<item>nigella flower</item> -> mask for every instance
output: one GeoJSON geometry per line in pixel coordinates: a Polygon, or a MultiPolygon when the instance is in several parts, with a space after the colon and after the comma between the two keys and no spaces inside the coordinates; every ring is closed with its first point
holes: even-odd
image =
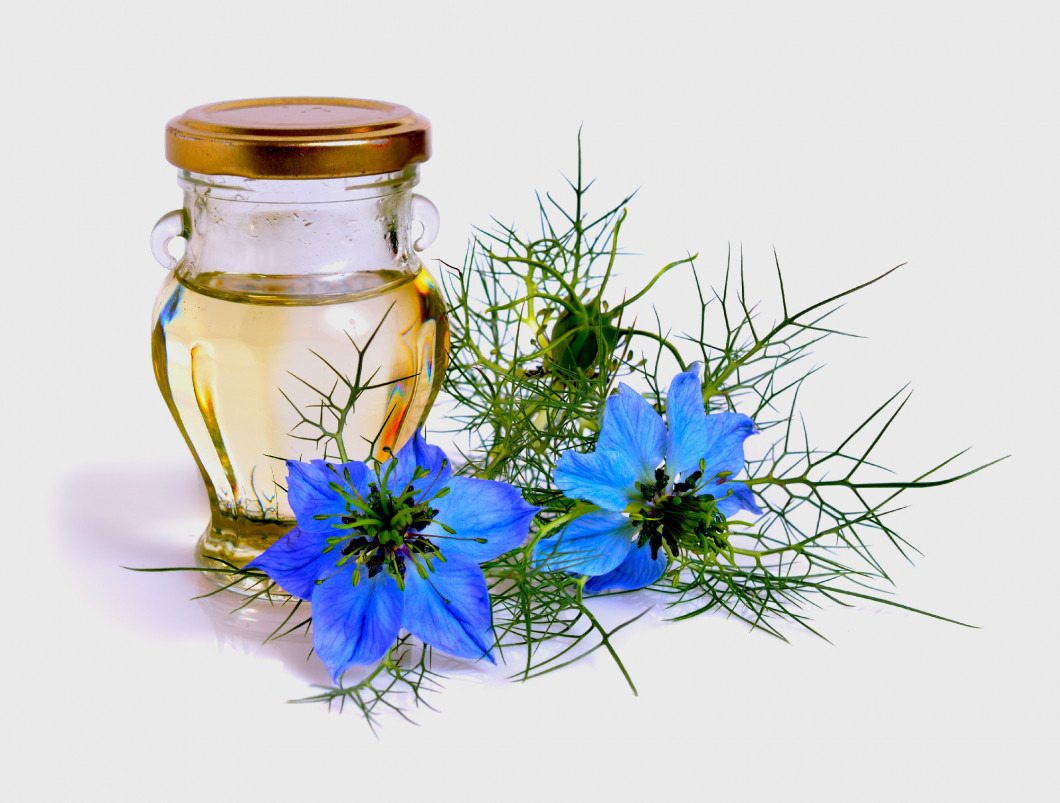
{"type": "Polygon", "coordinates": [[[247,566],[264,571],[286,592],[311,602],[315,649],[336,682],[350,665],[375,663],[385,656],[403,628],[437,650],[459,657],[491,660],[493,642],[490,600],[480,564],[522,544],[537,508],[528,505],[514,488],[502,482],[453,477],[442,449],[428,445],[419,432],[402,450],[373,470],[363,463],[330,464],[317,459],[307,463],[288,461],[288,500],[297,517],[297,526],[247,566]]]}
{"type": "Polygon", "coordinates": [[[590,576],[585,588],[590,593],[641,588],[660,579],[672,559],[685,549],[700,555],[716,555],[728,548],[726,519],[741,509],[761,515],[748,486],[730,480],[744,467],[743,441],[756,430],[749,416],[729,412],[707,415],[703,405],[698,363],[674,377],[667,392],[667,423],[641,395],[625,384],[607,400],[595,451],[589,453],[565,452],[558,462],[553,481],[569,497],[587,500],[600,508],[574,519],[555,535],[541,539],[534,549],[539,568],[590,576]]]}

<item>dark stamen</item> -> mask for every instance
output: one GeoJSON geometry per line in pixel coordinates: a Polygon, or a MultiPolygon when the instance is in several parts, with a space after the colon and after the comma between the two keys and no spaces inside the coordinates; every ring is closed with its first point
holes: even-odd
{"type": "MultiPolygon", "coordinates": [[[[660,550],[675,558],[684,550],[707,556],[715,556],[729,550],[728,527],[725,517],[717,510],[715,498],[708,494],[692,495],[703,473],[695,471],[684,480],[674,485],[671,493],[656,492],[635,518],[641,523],[636,542],[637,548],[650,548],[652,560],[658,559],[660,550]]],[[[666,484],[665,474],[660,471],[656,472],[657,481],[666,484]]]]}

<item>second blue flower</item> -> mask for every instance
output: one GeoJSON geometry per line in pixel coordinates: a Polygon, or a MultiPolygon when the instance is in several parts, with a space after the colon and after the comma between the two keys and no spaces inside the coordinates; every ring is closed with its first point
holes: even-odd
{"type": "Polygon", "coordinates": [[[731,480],[744,466],[744,440],[756,431],[749,416],[728,412],[708,415],[704,409],[698,363],[672,379],[666,399],[667,423],[641,395],[624,383],[607,401],[595,450],[588,453],[566,452],[560,458],[554,476],[555,484],[570,498],[587,500],[599,508],[573,520],[555,535],[540,540],[535,549],[538,568],[590,576],[585,588],[590,593],[641,588],[658,580],[684,544],[705,553],[725,550],[726,519],[741,509],[761,515],[748,486],[731,480]]]}

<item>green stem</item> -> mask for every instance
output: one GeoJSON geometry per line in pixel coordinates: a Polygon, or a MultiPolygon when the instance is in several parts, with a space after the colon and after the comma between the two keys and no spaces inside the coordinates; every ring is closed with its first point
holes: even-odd
{"type": "Polygon", "coordinates": [[[682,372],[686,371],[687,367],[678,349],[665,338],[655,333],[649,331],[636,329],[625,330],[627,334],[646,337],[655,341],[668,350],[675,358],[682,372]]]}

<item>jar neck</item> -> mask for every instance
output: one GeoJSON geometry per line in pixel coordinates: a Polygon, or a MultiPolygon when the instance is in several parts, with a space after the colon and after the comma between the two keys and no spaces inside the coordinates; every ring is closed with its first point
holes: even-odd
{"type": "Polygon", "coordinates": [[[401,171],[368,176],[331,179],[265,180],[181,172],[178,180],[185,193],[184,206],[188,226],[186,251],[178,272],[188,280],[203,274],[231,274],[269,276],[305,276],[383,271],[413,272],[421,265],[411,244],[412,190],[419,181],[416,165],[401,171]]]}

